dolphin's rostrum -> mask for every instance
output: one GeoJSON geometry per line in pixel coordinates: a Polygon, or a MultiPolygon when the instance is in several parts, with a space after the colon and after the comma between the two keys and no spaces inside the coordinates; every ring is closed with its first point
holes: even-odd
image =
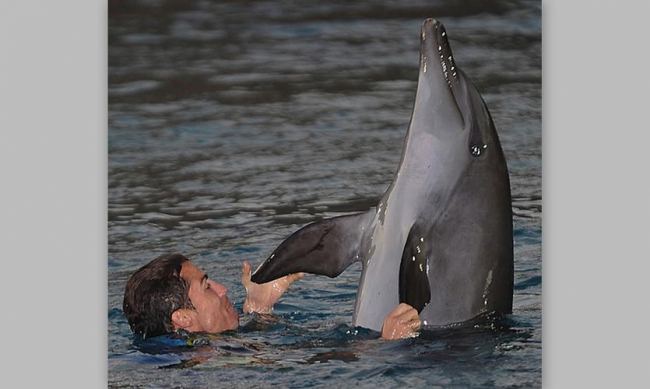
{"type": "Polygon", "coordinates": [[[384,318],[401,301],[417,308],[425,329],[461,323],[487,313],[506,314],[512,311],[513,257],[511,198],[507,166],[491,116],[479,92],[455,63],[444,26],[434,19],[425,19],[421,30],[420,70],[414,106],[397,174],[378,205],[364,213],[332,218],[307,225],[286,239],[256,271],[251,280],[263,283],[294,272],[305,272],[335,277],[355,261],[361,261],[363,267],[353,320],[355,325],[380,331],[384,318]]]}

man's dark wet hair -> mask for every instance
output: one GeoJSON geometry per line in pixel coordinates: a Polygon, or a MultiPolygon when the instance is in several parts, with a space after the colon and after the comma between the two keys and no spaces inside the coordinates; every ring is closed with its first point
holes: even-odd
{"type": "Polygon", "coordinates": [[[137,270],[129,279],[126,286],[123,303],[123,311],[133,332],[146,338],[174,332],[171,316],[174,311],[183,308],[193,308],[188,294],[189,284],[180,277],[182,263],[189,260],[181,254],[169,254],[160,256],[137,270]]]}

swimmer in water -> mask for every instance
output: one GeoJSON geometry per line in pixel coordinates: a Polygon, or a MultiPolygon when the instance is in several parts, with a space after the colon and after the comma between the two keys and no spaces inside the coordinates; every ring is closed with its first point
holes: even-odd
{"type": "MultiPolygon", "coordinates": [[[[160,256],[137,270],[129,279],[126,286],[123,303],[123,311],[133,332],[146,338],[171,333],[178,331],[216,333],[237,329],[239,325],[239,315],[227,296],[227,289],[221,284],[211,279],[187,258],[179,253],[160,256]]],[[[242,283],[247,293],[243,306],[244,313],[270,314],[275,304],[292,283],[302,278],[304,273],[291,274],[264,284],[256,284],[251,281],[251,265],[245,260],[242,267],[242,283]]],[[[382,331],[382,339],[398,339],[415,336],[421,325],[417,311],[407,304],[399,304],[384,320],[382,331]]]]}

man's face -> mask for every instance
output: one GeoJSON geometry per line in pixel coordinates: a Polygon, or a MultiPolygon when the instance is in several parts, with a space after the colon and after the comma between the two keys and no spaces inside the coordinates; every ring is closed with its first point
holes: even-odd
{"type": "Polygon", "coordinates": [[[207,275],[188,260],[182,264],[180,276],[189,283],[189,290],[188,294],[191,302],[195,309],[192,326],[186,329],[192,332],[202,332],[217,333],[228,330],[236,329],[239,324],[239,316],[227,296],[227,289],[222,285],[214,281],[209,279],[207,275]]]}

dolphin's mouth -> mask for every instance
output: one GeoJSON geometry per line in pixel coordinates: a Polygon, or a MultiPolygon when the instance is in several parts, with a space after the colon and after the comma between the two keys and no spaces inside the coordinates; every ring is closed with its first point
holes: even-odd
{"type": "MultiPolygon", "coordinates": [[[[433,18],[429,18],[424,21],[421,32],[422,71],[427,74],[427,66],[430,61],[431,65],[436,63],[440,66],[440,70],[445,80],[450,87],[453,85],[454,81],[458,81],[458,72],[448,39],[446,30],[443,24],[433,18]]],[[[432,71],[435,69],[429,69],[432,71]]]]}
{"type": "Polygon", "coordinates": [[[467,113],[471,111],[467,109],[465,85],[463,78],[464,74],[457,67],[448,38],[446,30],[443,24],[435,19],[431,18],[427,18],[423,23],[421,31],[421,55],[422,59],[421,68],[421,76],[425,76],[430,83],[440,96],[439,98],[445,99],[443,90],[445,85],[449,93],[447,102],[454,105],[463,124],[468,120],[467,113]]]}
{"type": "Polygon", "coordinates": [[[450,87],[451,87],[453,81],[458,81],[456,65],[453,56],[448,40],[446,31],[444,25],[436,21],[435,20],[434,33],[438,36],[434,44],[437,42],[437,47],[434,47],[439,56],[441,69],[444,77],[450,87]]]}

